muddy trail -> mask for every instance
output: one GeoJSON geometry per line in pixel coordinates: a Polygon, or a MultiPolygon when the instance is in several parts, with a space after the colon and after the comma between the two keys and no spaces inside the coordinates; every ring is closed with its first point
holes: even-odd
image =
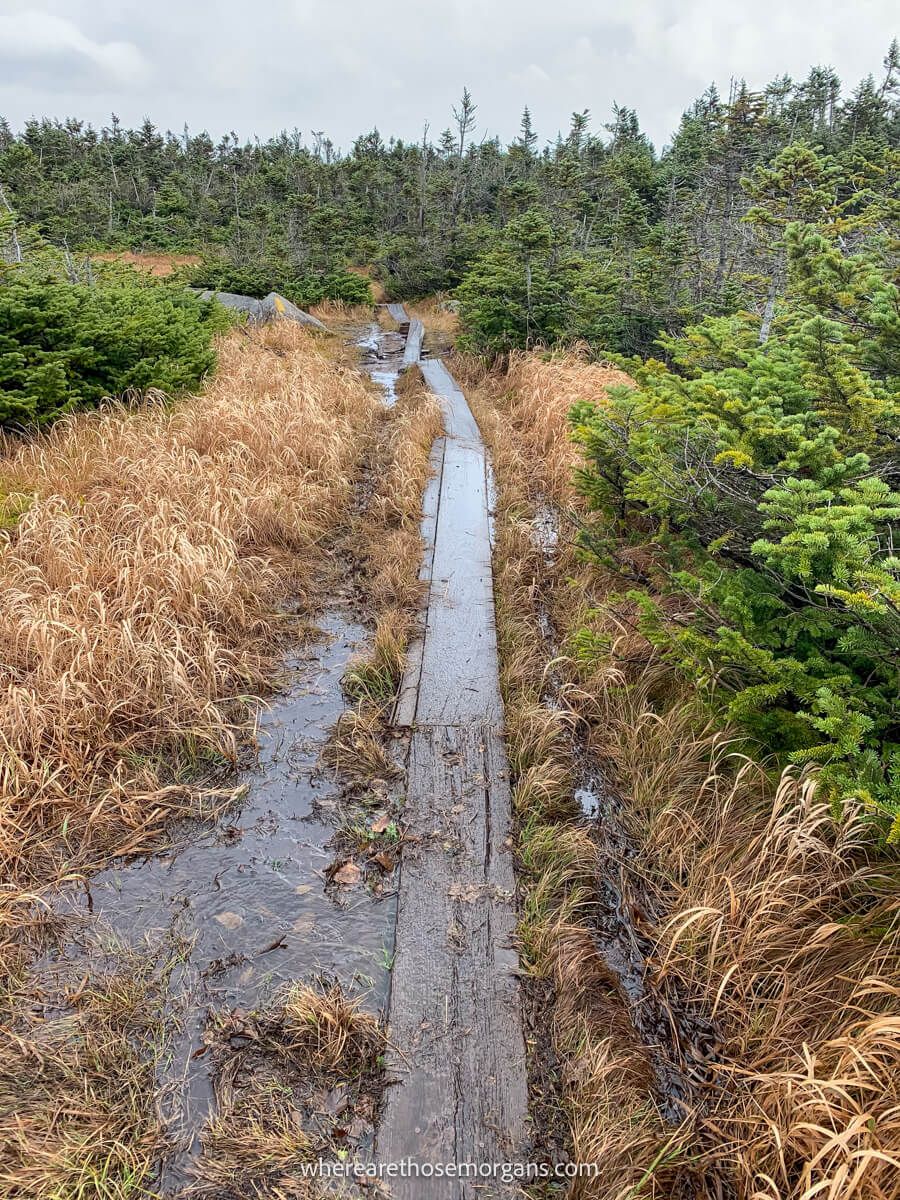
{"type": "Polygon", "coordinates": [[[382,898],[361,890],[327,886],[342,790],[319,761],[329,733],[345,706],[340,683],[350,659],[365,647],[367,634],[346,609],[335,608],[318,621],[318,639],[286,661],[291,686],[259,717],[259,765],[244,778],[245,800],[215,827],[179,829],[174,845],[163,854],[107,868],[58,899],[55,915],[65,919],[66,941],[34,967],[33,982],[47,987],[60,969],[89,972],[102,944],[171,946],[179,958],[168,984],[167,1018],[176,1034],[159,1066],[157,1081],[162,1110],[174,1149],[163,1165],[160,1183],[165,1195],[188,1182],[200,1131],[214,1108],[211,1064],[204,1052],[210,1011],[251,1010],[269,1001],[281,984],[318,975],[339,979],[351,990],[366,989],[376,1007],[386,999],[395,900],[389,891],[382,898]]]}
{"type": "MultiPolygon", "coordinates": [[[[161,1163],[158,1184],[160,1196],[176,1196],[194,1180],[203,1126],[215,1112],[215,1055],[209,1053],[213,1015],[249,1013],[270,1003],[283,985],[299,980],[337,981],[378,1014],[386,1007],[396,914],[396,897],[389,872],[364,873],[349,886],[333,872],[347,856],[338,835],[353,814],[342,779],[322,760],[331,732],[347,705],[341,682],[351,661],[366,652],[371,639],[348,581],[344,595],[335,595],[304,643],[286,656],[282,664],[283,690],[258,712],[258,757],[237,783],[238,800],[219,820],[180,826],[171,832],[171,844],[161,854],[118,862],[59,892],[47,917],[49,947],[29,969],[28,990],[49,1015],[57,1012],[72,979],[88,979],[120,948],[141,948],[174,964],[168,973],[165,1006],[167,1043],[156,1067],[157,1101],[170,1149],[161,1163]]],[[[361,349],[362,365],[380,388],[385,405],[392,405],[407,337],[373,326],[345,331],[361,349]]]]}
{"type": "MultiPolygon", "coordinates": [[[[351,660],[365,654],[372,639],[350,578],[318,619],[309,638],[283,660],[285,688],[258,712],[258,759],[241,775],[239,799],[217,820],[177,828],[166,851],[140,860],[119,862],[58,894],[50,914],[51,946],[30,968],[29,991],[52,1014],[70,979],[87,978],[115,947],[145,947],[170,959],[165,998],[167,1044],[154,1069],[157,1102],[168,1143],[155,1186],[160,1197],[179,1197],[196,1183],[205,1126],[216,1116],[218,1053],[209,1053],[224,1015],[239,1032],[246,1014],[264,1009],[287,983],[336,980],[389,1025],[380,1115],[359,1122],[347,1150],[377,1163],[524,1163],[552,1152],[529,1121],[527,1047],[542,1043],[541,1019],[521,986],[516,942],[517,906],[509,769],[506,758],[493,591],[493,479],[478,424],[442,359],[423,353],[423,326],[399,305],[389,305],[390,330],[379,321],[341,329],[388,406],[395,404],[400,373],[415,361],[441,407],[444,430],[431,449],[431,474],[423,500],[423,605],[394,711],[394,758],[405,763],[406,779],[370,801],[385,812],[399,809],[403,851],[398,870],[353,870],[342,879],[348,823],[354,819],[345,784],[322,755],[347,703],[341,684],[351,660]]],[[[673,1125],[681,1116],[694,1054],[701,1062],[708,1033],[664,1008],[646,985],[646,951],[624,894],[631,849],[615,794],[589,756],[582,755],[575,794],[599,848],[595,940],[655,1070],[660,1110],[673,1125]]],[[[425,1178],[415,1173],[389,1181],[393,1200],[469,1200],[520,1195],[516,1184],[497,1180],[425,1178]]],[[[544,553],[552,561],[558,536],[552,511],[534,526],[544,553]]],[[[551,660],[556,654],[549,617],[539,625],[551,660]]],[[[545,704],[557,704],[554,676],[548,672],[545,704]]]]}

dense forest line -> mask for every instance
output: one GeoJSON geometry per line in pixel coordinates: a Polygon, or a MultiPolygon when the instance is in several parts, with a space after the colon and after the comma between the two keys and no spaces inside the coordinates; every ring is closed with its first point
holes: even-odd
{"type": "MultiPolygon", "coordinates": [[[[648,353],[660,330],[674,335],[694,319],[747,307],[762,314],[783,285],[784,255],[776,227],[816,205],[807,177],[753,178],[786,147],[800,142],[816,149],[843,219],[876,194],[894,203],[900,135],[900,49],[893,44],[880,71],[847,92],[832,69],[814,68],[802,82],[781,76],[757,92],[738,82],[725,99],[712,86],[685,113],[670,145],[657,155],[631,109],[617,106],[600,134],[592,131],[588,112],[574,113],[569,131],[543,147],[526,108],[519,135],[505,147],[497,137],[477,139],[478,109],[466,90],[450,125],[435,142],[425,131],[419,144],[365,133],[344,155],[321,133],[307,146],[298,131],[242,144],[233,133],[216,143],[205,133],[162,134],[148,119],[139,129],[125,129],[115,117],[99,131],[78,120],[31,120],[20,134],[0,120],[0,183],[19,220],[52,243],[70,246],[196,252],[208,257],[192,281],[261,292],[274,285],[304,302],[326,294],[362,299],[342,269],[349,263],[372,264],[393,295],[414,296],[468,285],[461,294],[465,320],[478,347],[504,350],[520,344],[579,337],[608,350],[648,353]]],[[[873,213],[865,238],[885,231],[873,213]]]]}

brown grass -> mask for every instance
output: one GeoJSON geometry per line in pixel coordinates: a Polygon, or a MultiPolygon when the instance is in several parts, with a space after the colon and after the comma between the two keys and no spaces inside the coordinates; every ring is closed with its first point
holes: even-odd
{"type": "Polygon", "coordinates": [[[427,482],[431,447],[442,428],[439,405],[425,390],[421,373],[416,366],[400,377],[395,406],[381,412],[370,468],[373,486],[350,538],[349,549],[362,568],[363,586],[376,615],[376,631],[368,654],[350,665],[344,683],[349,695],[366,704],[377,707],[385,717],[402,679],[407,645],[423,590],[419,578],[423,549],[420,530],[423,493],[427,482]]]}
{"type": "Polygon", "coordinates": [[[318,988],[305,984],[294,984],[287,990],[271,1026],[277,1033],[285,1054],[324,1072],[355,1073],[372,1066],[376,1057],[384,1048],[384,1035],[377,1019],[363,1009],[360,1000],[350,999],[337,984],[318,988]]]}
{"type": "Polygon", "coordinates": [[[372,309],[371,305],[351,304],[341,300],[333,300],[327,299],[314,306],[310,307],[307,311],[325,324],[345,324],[349,325],[362,324],[372,320],[372,309]]]}
{"type": "MultiPolygon", "coordinates": [[[[481,377],[472,400],[494,452],[501,490],[496,568],[502,661],[519,819],[519,847],[528,892],[522,934],[530,965],[554,984],[553,1035],[576,1158],[602,1162],[601,1179],[573,1184],[572,1197],[735,1197],[739,1200],[895,1200],[900,1194],[900,914],[896,864],[879,858],[867,825],[851,812],[840,822],[816,797],[815,780],[786,774],[775,789],[760,766],[729,754],[728,733],[714,729],[695,701],[615,612],[601,615],[605,593],[618,582],[578,562],[571,548],[577,504],[569,476],[576,456],[566,436],[565,413],[576,399],[602,400],[604,383],[623,380],[574,357],[516,356],[506,377],[481,377]],[[571,764],[564,722],[575,723],[618,778],[639,857],[626,881],[625,904],[642,903],[642,930],[653,945],[649,983],[673,1010],[689,1007],[715,1023],[721,1041],[712,1060],[694,1076],[694,1103],[677,1129],[661,1122],[633,1030],[621,1025],[622,1005],[590,947],[590,848],[566,814],[571,764]],[[564,702],[549,710],[540,701],[548,660],[539,640],[538,605],[543,606],[560,641],[585,624],[602,636],[590,666],[563,657],[553,665],[564,702]],[[537,549],[532,530],[548,499],[561,517],[561,541],[552,562],[537,549]]],[[[470,381],[479,381],[479,365],[469,363],[470,381]]]]}
{"type": "Polygon", "coordinates": [[[155,277],[167,277],[183,266],[194,266],[201,262],[200,256],[191,254],[140,253],[129,251],[113,252],[115,251],[95,253],[92,258],[99,261],[124,263],[155,277]]]}
{"type": "Polygon", "coordinates": [[[405,304],[407,312],[412,316],[422,320],[425,326],[425,347],[434,353],[444,352],[451,347],[459,331],[459,315],[449,307],[446,297],[442,295],[436,295],[405,304]]]}
{"type": "Polygon", "coordinates": [[[380,705],[361,703],[355,707],[345,710],[336,723],[324,751],[324,761],[339,772],[343,780],[362,791],[365,787],[367,799],[376,795],[372,788],[379,782],[383,784],[393,779],[398,773],[398,769],[385,746],[385,713],[380,705]]]}
{"type": "Polygon", "coordinates": [[[387,413],[382,432],[381,450],[373,494],[366,511],[364,526],[360,531],[360,550],[373,600],[378,608],[395,607],[411,613],[417,606],[421,594],[418,578],[422,555],[420,530],[422,498],[429,474],[429,458],[432,444],[442,431],[440,410],[436,401],[426,393],[421,379],[407,382],[405,375],[398,388],[397,402],[387,413]]]}
{"type": "Polygon", "coordinates": [[[358,378],[331,366],[301,329],[279,325],[231,335],[221,346],[220,369],[201,397],[168,407],[160,398],[133,412],[119,407],[62,421],[40,440],[4,447],[0,476],[34,501],[4,539],[0,561],[0,770],[0,869],[8,885],[6,921],[12,920],[17,888],[38,891],[64,871],[85,869],[105,856],[135,851],[153,843],[167,817],[198,804],[197,779],[216,765],[232,764],[252,710],[246,700],[269,689],[279,641],[292,619],[278,608],[289,597],[310,606],[321,587],[329,533],[344,517],[377,404],[358,378]]]}
{"type": "MultiPolygon", "coordinates": [[[[64,421],[37,442],[4,442],[0,462],[4,518],[0,539],[0,600],[8,617],[0,633],[0,862],[5,876],[0,917],[7,982],[0,1007],[0,1193],[22,1200],[150,1195],[163,1135],[157,1116],[155,1062],[165,1050],[156,977],[145,976],[136,958],[119,970],[67,982],[57,1012],[30,1014],[35,990],[33,935],[44,931],[41,901],[62,878],[88,873],[116,854],[141,852],[164,844],[168,819],[207,807],[228,795],[228,774],[253,726],[254,699],[274,686],[282,645],[347,567],[345,542],[363,536],[367,580],[385,606],[375,641],[376,659],[398,675],[407,614],[390,605],[413,600],[420,549],[416,528],[435,412],[421,389],[411,388],[395,412],[387,413],[359,375],[334,360],[332,346],[292,325],[233,331],[222,345],[219,370],[202,395],[170,406],[159,396],[134,409],[117,406],[64,421]]],[[[379,1046],[376,1022],[332,989],[319,994],[298,986],[257,1029],[272,1066],[257,1089],[221,1084],[217,1115],[205,1132],[202,1195],[305,1195],[291,1168],[311,1147],[278,1074],[281,1069],[349,1072],[354,1051],[379,1046]]],[[[374,767],[387,778],[394,766],[361,720],[343,730],[353,751],[379,755],[374,767]]]]}
{"type": "MultiPolygon", "coordinates": [[[[221,1045],[215,1080],[216,1111],[201,1133],[201,1155],[193,1170],[196,1179],[185,1195],[223,1200],[301,1200],[324,1194],[323,1185],[299,1173],[298,1164],[346,1152],[348,1129],[333,1143],[329,1126],[352,1120],[368,1125],[374,1116],[375,1094],[372,1088],[385,1042],[378,1020],[338,986],[294,984],[265,1012],[239,1021],[238,1027],[250,1040],[249,1046],[236,1052],[221,1045]],[[337,1095],[353,1106],[341,1117],[327,1121],[327,1098],[337,1095]]],[[[230,1022],[225,1020],[222,1032],[228,1035],[230,1022]]]]}
{"type": "Polygon", "coordinates": [[[111,1200],[150,1194],[154,1162],[164,1142],[155,1106],[155,1063],[166,1047],[163,1007],[166,967],[158,968],[151,955],[118,954],[108,970],[98,969],[90,980],[74,978],[70,968],[42,1012],[34,1007],[35,992],[25,989],[12,995],[8,1006],[19,1015],[0,1032],[0,1193],[9,1200],[55,1200],[72,1197],[100,1197],[111,1200]]]}
{"type": "Polygon", "coordinates": [[[391,315],[386,304],[382,304],[377,307],[375,315],[378,323],[382,329],[388,332],[398,332],[401,327],[399,322],[391,315]]]}
{"type": "MultiPolygon", "coordinates": [[[[519,351],[511,355],[507,372],[501,381],[494,380],[495,387],[501,392],[503,421],[515,430],[514,451],[525,459],[539,462],[539,471],[529,471],[529,478],[541,496],[564,510],[579,505],[573,484],[572,469],[575,456],[568,434],[567,415],[576,399],[602,404],[609,387],[628,385],[632,382],[622,370],[607,364],[590,362],[572,353],[529,354],[519,351]]],[[[483,364],[470,358],[460,358],[458,372],[476,382],[483,374],[483,364]]]]}

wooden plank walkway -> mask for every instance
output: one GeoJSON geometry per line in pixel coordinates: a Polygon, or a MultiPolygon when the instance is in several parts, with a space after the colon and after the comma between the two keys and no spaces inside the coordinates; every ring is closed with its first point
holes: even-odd
{"type": "MultiPolygon", "coordinates": [[[[376,1161],[387,1163],[411,1159],[423,1164],[517,1162],[528,1158],[527,1083],[514,934],[516,919],[508,771],[504,748],[492,583],[486,456],[478,428],[463,395],[441,361],[426,358],[420,364],[427,383],[442,405],[445,432],[432,451],[434,474],[425,495],[422,527],[426,548],[422,574],[429,586],[423,634],[410,651],[395,722],[410,729],[407,800],[403,815],[406,836],[401,871],[390,1014],[389,1084],[376,1146],[376,1161]]],[[[514,1186],[484,1178],[394,1179],[388,1189],[394,1200],[465,1200],[516,1195],[514,1186]]]]}
{"type": "Polygon", "coordinates": [[[424,326],[422,321],[417,318],[410,318],[403,305],[398,303],[389,303],[387,307],[389,314],[402,327],[406,327],[406,339],[402,361],[403,367],[413,365],[419,361],[421,354],[424,335],[424,326]]]}

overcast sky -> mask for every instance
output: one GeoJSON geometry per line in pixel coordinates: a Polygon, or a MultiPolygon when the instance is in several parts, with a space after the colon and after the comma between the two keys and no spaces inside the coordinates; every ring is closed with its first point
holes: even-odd
{"type": "Polygon", "coordinates": [[[214,135],[233,129],[241,136],[267,136],[283,128],[325,131],[337,145],[348,148],[356,134],[377,126],[383,134],[416,138],[427,120],[435,137],[449,122],[451,105],[465,83],[478,103],[478,133],[514,137],[523,105],[528,103],[542,141],[567,126],[571,111],[590,108],[595,130],[606,120],[613,102],[637,108],[644,128],[659,148],[667,141],[685,107],[713,80],[725,91],[733,75],[759,86],[778,73],[803,75],[811,64],[831,64],[849,84],[881,69],[881,61],[899,25],[895,0],[501,0],[191,0],[0,0],[0,112],[18,129],[29,116],[78,116],[100,125],[114,110],[127,125],[149,116],[164,129],[206,128],[214,135]]]}

